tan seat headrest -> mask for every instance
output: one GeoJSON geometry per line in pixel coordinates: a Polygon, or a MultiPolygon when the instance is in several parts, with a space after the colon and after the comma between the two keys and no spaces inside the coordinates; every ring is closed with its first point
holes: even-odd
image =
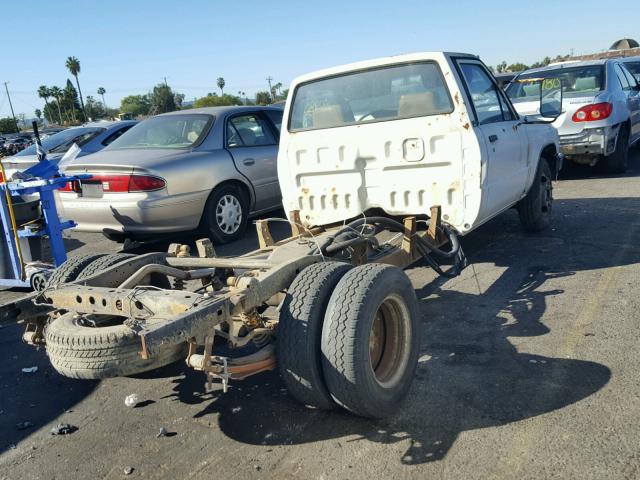
{"type": "Polygon", "coordinates": [[[337,126],[341,125],[345,123],[345,119],[340,105],[327,105],[315,108],[312,115],[314,128],[321,128],[337,126]]]}
{"type": "Polygon", "coordinates": [[[421,93],[407,94],[400,96],[399,100],[398,115],[399,117],[419,115],[426,115],[438,111],[434,99],[434,94],[431,92],[425,92],[421,93]]]}

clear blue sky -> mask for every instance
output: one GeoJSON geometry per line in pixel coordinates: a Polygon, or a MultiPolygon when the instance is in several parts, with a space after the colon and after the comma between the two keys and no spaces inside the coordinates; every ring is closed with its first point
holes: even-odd
{"type": "MultiPolygon", "coordinates": [[[[80,1],[64,0],[22,1],[3,2],[1,28],[5,46],[0,73],[0,82],[8,81],[15,112],[33,116],[33,111],[44,104],[35,93],[39,84],[63,86],[70,75],[64,66],[65,59],[72,54],[81,61],[80,82],[84,96],[95,95],[100,85],[107,90],[106,101],[109,106],[117,106],[124,95],[146,93],[166,75],[169,85],[190,99],[216,90],[216,77],[224,76],[229,94],[244,90],[249,96],[266,87],[266,77],[270,76],[286,85],[297,75],[328,66],[394,54],[434,50],[452,50],[478,54],[487,64],[494,65],[501,61],[530,63],[549,55],[592,52],[608,48],[613,41],[625,37],[640,39],[640,5],[637,0],[617,0],[608,12],[602,0],[472,1],[382,1],[314,0],[268,2],[250,1],[142,0],[80,1]]],[[[0,92],[0,117],[11,113],[3,88],[0,92]]]]}

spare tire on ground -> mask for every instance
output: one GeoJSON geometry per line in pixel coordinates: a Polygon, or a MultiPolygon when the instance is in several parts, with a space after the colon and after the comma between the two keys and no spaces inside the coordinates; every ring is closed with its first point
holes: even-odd
{"type": "Polygon", "coordinates": [[[140,356],[141,344],[140,339],[133,330],[122,323],[95,327],[89,326],[82,317],[73,312],[68,312],[50,322],[45,329],[46,350],[53,366],[61,375],[71,378],[84,379],[99,379],[112,377],[133,375],[165,366],[186,356],[187,343],[163,345],[159,348],[158,354],[147,361],[140,356]]]}

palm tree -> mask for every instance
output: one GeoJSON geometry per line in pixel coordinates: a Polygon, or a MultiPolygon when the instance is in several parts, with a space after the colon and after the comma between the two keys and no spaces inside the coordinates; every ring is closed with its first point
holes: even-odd
{"type": "Polygon", "coordinates": [[[97,90],[97,92],[102,98],[103,108],[104,106],[105,112],[107,107],[105,102],[104,95],[106,92],[106,91],[103,87],[99,87],[97,90]]]}
{"type": "Polygon", "coordinates": [[[75,103],[76,99],[75,92],[72,85],[68,79],[67,85],[63,91],[63,95],[65,99],[71,104],[72,118],[73,122],[76,123],[75,107],[75,103]]]}
{"type": "Polygon", "coordinates": [[[217,80],[217,85],[220,89],[221,91],[221,95],[224,95],[223,89],[225,85],[225,81],[223,77],[218,77],[217,80]]]}
{"type": "Polygon", "coordinates": [[[72,56],[67,58],[65,65],[70,72],[75,78],[78,89],[82,111],[84,112],[84,104],[78,78],[78,74],[80,73],[80,64],[79,60],[75,57],[72,56]]]}
{"type": "Polygon", "coordinates": [[[49,89],[49,91],[50,95],[53,96],[56,100],[57,107],[59,115],[60,124],[62,125],[63,123],[62,115],[61,110],[61,100],[62,92],[60,88],[56,86],[55,86],[49,89]]]}
{"type": "Polygon", "coordinates": [[[50,107],[48,101],[50,94],[49,90],[45,85],[41,85],[38,89],[37,93],[38,93],[39,98],[43,98],[45,102],[46,106],[46,109],[49,110],[49,111],[51,115],[50,107]]]}
{"type": "Polygon", "coordinates": [[[277,94],[281,96],[281,92],[282,86],[283,86],[281,82],[279,82],[274,85],[274,89],[279,93],[277,94]]]}

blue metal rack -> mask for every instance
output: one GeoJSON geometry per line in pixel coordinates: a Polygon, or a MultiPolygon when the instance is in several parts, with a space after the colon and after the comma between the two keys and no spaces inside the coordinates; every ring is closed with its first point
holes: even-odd
{"type": "Polygon", "coordinates": [[[24,172],[29,179],[0,183],[0,220],[2,224],[10,265],[8,269],[12,274],[9,278],[0,278],[0,286],[13,287],[31,287],[31,279],[21,264],[18,247],[14,233],[6,194],[7,189],[12,198],[27,195],[38,194],[44,222],[39,222],[37,226],[33,225],[18,226],[17,236],[21,238],[36,237],[44,237],[48,238],[55,268],[63,263],[67,258],[62,235],[63,231],[76,226],[75,222],[71,220],[61,221],[58,215],[54,195],[54,191],[68,183],[89,177],[89,175],[73,176],[57,176],[58,169],[56,164],[45,159],[24,172]]]}

